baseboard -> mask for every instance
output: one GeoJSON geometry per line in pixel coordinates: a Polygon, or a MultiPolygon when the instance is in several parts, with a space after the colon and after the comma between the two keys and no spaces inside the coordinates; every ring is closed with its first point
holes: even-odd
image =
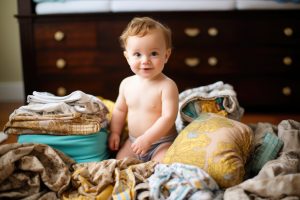
{"type": "Polygon", "coordinates": [[[24,100],[24,85],[22,81],[18,81],[20,82],[0,82],[0,102],[23,102],[24,100]]]}

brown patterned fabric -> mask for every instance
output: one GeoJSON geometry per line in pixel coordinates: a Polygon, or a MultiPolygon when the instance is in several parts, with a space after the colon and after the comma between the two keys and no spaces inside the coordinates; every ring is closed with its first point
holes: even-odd
{"type": "Polygon", "coordinates": [[[48,115],[44,116],[32,115],[34,116],[19,115],[12,117],[6,124],[3,131],[7,134],[44,134],[67,135],[79,135],[92,134],[99,131],[101,128],[106,127],[107,123],[105,116],[103,116],[88,114],[76,113],[71,116],[59,115],[48,115]]]}
{"type": "Polygon", "coordinates": [[[32,200],[39,199],[56,199],[60,196],[62,192],[66,190],[69,185],[71,178],[71,174],[70,170],[71,165],[75,163],[74,161],[62,153],[53,149],[50,146],[41,144],[22,144],[15,143],[11,144],[0,145],[0,199],[28,199],[32,200]]]}

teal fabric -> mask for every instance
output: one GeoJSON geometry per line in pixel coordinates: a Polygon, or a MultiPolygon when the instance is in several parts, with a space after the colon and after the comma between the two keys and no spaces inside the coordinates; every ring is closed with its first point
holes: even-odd
{"type": "Polygon", "coordinates": [[[247,170],[250,176],[254,176],[257,175],[264,165],[269,161],[277,158],[278,154],[280,151],[283,145],[283,141],[276,136],[275,134],[271,133],[267,133],[264,137],[263,143],[256,149],[252,158],[247,166],[247,170]]]}
{"type": "Polygon", "coordinates": [[[188,103],[183,109],[182,107],[182,112],[186,115],[192,118],[192,119],[196,119],[198,116],[198,114],[194,105],[194,102],[192,102],[188,103]]]}
{"type": "Polygon", "coordinates": [[[19,143],[35,143],[46,144],[56,149],[61,151],[73,159],[78,163],[89,162],[95,162],[104,160],[109,158],[110,156],[107,144],[108,138],[108,133],[106,129],[102,129],[98,132],[93,134],[87,135],[72,135],[60,136],[56,135],[34,134],[29,134],[21,135],[17,138],[19,143]]]}

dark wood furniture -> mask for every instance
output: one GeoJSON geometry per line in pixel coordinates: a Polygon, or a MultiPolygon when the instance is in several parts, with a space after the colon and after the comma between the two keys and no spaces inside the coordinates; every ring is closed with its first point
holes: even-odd
{"type": "Polygon", "coordinates": [[[31,0],[18,0],[18,12],[16,16],[20,25],[20,31],[25,92],[26,97],[34,91],[46,91],[60,95],[64,95],[77,90],[115,100],[120,82],[123,78],[132,74],[123,56],[119,43],[118,38],[128,22],[135,16],[150,16],[168,25],[173,30],[173,53],[165,69],[165,73],[177,82],[180,91],[220,81],[233,85],[238,97],[241,106],[245,108],[247,112],[300,112],[300,82],[299,78],[300,66],[300,10],[248,10],[183,12],[115,13],[73,14],[35,15],[34,4],[31,0]]]}

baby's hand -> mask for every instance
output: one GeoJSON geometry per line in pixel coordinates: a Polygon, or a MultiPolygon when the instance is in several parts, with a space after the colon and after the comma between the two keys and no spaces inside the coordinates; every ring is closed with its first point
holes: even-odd
{"type": "Polygon", "coordinates": [[[141,136],[137,138],[131,146],[133,152],[138,155],[143,155],[147,152],[151,145],[151,143],[149,143],[147,139],[142,136],[141,136]]]}
{"type": "Polygon", "coordinates": [[[119,149],[120,137],[118,134],[110,134],[109,141],[109,148],[113,151],[115,151],[119,149]]]}

